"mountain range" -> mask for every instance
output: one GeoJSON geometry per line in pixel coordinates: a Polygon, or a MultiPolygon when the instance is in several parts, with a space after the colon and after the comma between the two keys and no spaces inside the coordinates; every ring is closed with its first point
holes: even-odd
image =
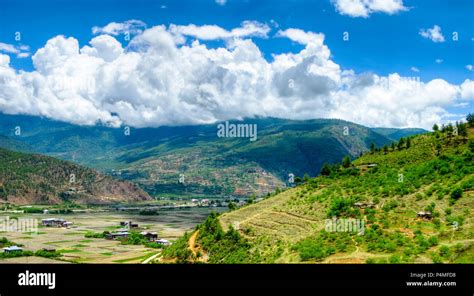
{"type": "Polygon", "coordinates": [[[264,195],[286,186],[290,176],[318,175],[324,163],[338,163],[346,154],[353,159],[369,149],[372,143],[379,147],[390,144],[402,137],[427,132],[421,129],[403,129],[369,128],[349,122],[333,119],[320,119],[300,121],[272,118],[247,119],[240,121],[230,121],[230,124],[253,124],[258,128],[257,140],[232,137],[223,138],[217,136],[217,124],[186,126],[166,126],[154,128],[112,128],[101,125],[91,126],[80,126],[35,116],[0,114],[0,146],[7,149],[29,153],[37,153],[76,163],[114,177],[136,183],[152,196],[204,196],[211,197],[264,195]]]}

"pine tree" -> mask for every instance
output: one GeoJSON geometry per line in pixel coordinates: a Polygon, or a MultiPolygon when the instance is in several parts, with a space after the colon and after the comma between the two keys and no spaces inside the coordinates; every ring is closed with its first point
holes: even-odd
{"type": "Polygon", "coordinates": [[[398,150],[402,150],[403,147],[405,143],[405,139],[403,137],[401,138],[400,139],[397,145],[398,150]]]}
{"type": "Polygon", "coordinates": [[[474,127],[474,114],[470,113],[466,116],[466,119],[468,123],[469,127],[474,127]]]}
{"type": "Polygon", "coordinates": [[[351,163],[350,157],[349,156],[345,156],[342,161],[342,164],[344,168],[346,168],[350,167],[351,163]]]}
{"type": "Polygon", "coordinates": [[[330,168],[329,164],[325,163],[322,168],[320,174],[324,176],[329,176],[331,172],[331,168],[330,168]]]}
{"type": "Polygon", "coordinates": [[[373,154],[374,151],[375,153],[376,147],[375,143],[372,142],[370,146],[370,150],[373,154]]]}

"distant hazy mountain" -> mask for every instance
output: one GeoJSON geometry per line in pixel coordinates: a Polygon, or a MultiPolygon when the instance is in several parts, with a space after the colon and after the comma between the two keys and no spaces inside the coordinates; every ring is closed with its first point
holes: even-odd
{"type": "MultiPolygon", "coordinates": [[[[401,134],[415,133],[419,130],[373,129],[345,121],[324,119],[297,121],[271,118],[249,119],[240,122],[232,121],[228,124],[249,124],[257,126],[257,141],[252,141],[248,138],[218,137],[218,124],[190,126],[130,129],[130,133],[124,128],[112,128],[101,126],[79,126],[32,116],[0,115],[0,135],[6,136],[12,141],[26,145],[17,150],[31,149],[36,152],[76,162],[121,178],[136,182],[152,195],[246,196],[253,194],[262,195],[285,186],[290,174],[301,177],[305,174],[316,176],[325,162],[332,163],[339,162],[344,156],[349,155],[353,158],[368,150],[372,142],[379,146],[389,144],[401,134]],[[15,135],[15,130],[20,127],[21,135],[15,135]]],[[[5,147],[4,142],[0,140],[0,147],[5,147]]]]}
{"type": "Polygon", "coordinates": [[[392,128],[372,128],[372,130],[376,132],[385,136],[394,141],[398,141],[399,139],[403,137],[407,137],[419,134],[427,133],[428,131],[418,128],[404,128],[400,129],[392,128]]]}
{"type": "Polygon", "coordinates": [[[118,202],[150,200],[149,195],[130,182],[117,180],[93,170],[73,163],[46,156],[16,152],[0,148],[0,202],[6,202],[18,204],[59,204],[67,202],[94,204],[108,204],[118,202]]]}

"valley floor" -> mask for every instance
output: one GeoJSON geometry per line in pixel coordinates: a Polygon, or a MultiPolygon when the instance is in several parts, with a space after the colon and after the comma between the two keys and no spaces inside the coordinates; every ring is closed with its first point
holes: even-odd
{"type": "MultiPolygon", "coordinates": [[[[114,231],[119,229],[121,221],[132,221],[139,224],[140,230],[144,230],[158,233],[159,237],[171,241],[181,236],[206,218],[210,211],[216,208],[197,208],[165,211],[155,216],[143,216],[133,213],[111,212],[101,212],[59,215],[29,214],[13,214],[17,217],[23,219],[27,218],[34,219],[39,223],[45,218],[63,218],[74,223],[71,228],[39,227],[37,233],[25,232],[0,232],[0,237],[4,237],[11,241],[23,245],[24,250],[36,251],[44,248],[55,249],[63,255],[57,259],[51,259],[32,256],[0,259],[0,263],[77,263],[141,263],[146,260],[151,261],[155,255],[160,253],[160,249],[151,248],[140,245],[129,245],[122,244],[118,241],[99,238],[85,238],[87,232],[101,233],[105,231],[114,231]]],[[[12,220],[12,216],[0,215],[2,221],[8,217],[12,220]]]]}

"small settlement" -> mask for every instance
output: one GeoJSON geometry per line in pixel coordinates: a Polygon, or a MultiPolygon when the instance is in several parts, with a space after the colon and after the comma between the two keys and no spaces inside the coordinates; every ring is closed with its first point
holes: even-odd
{"type": "MultiPolygon", "coordinates": [[[[124,228],[119,229],[115,232],[105,234],[105,238],[111,240],[117,240],[121,239],[128,238],[130,234],[129,230],[131,229],[135,229],[140,228],[138,224],[131,221],[122,221],[121,223],[120,221],[120,226],[126,227],[124,228]]],[[[171,242],[165,239],[159,239],[158,236],[158,232],[153,232],[143,231],[139,233],[144,237],[150,242],[154,242],[158,244],[158,245],[167,246],[171,245],[171,242]]]]}

